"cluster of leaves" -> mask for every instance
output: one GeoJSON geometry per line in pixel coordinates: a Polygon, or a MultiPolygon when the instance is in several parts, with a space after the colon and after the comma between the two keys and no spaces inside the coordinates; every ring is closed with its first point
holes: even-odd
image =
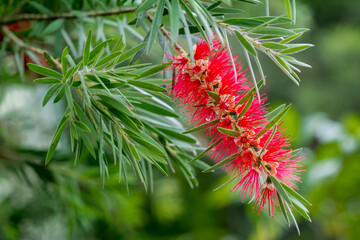
{"type": "MultiPolygon", "coordinates": [[[[154,17],[149,39],[149,49],[151,48],[161,25],[163,16],[169,15],[170,21],[171,39],[174,43],[178,38],[179,33],[185,35],[188,44],[191,57],[193,56],[193,47],[192,34],[199,32],[209,45],[215,33],[226,46],[229,46],[228,39],[228,34],[235,34],[241,44],[244,48],[248,63],[255,83],[256,81],[255,76],[249,56],[248,52],[252,54],[262,79],[266,80],[256,50],[263,52],[294,82],[299,85],[300,77],[295,73],[301,71],[295,66],[306,67],[310,67],[309,65],[298,60],[290,55],[300,52],[312,46],[311,44],[292,44],[291,42],[301,36],[305,32],[309,30],[305,28],[296,28],[288,29],[278,25],[294,23],[296,10],[294,1],[285,1],[288,17],[276,16],[268,16],[269,11],[267,8],[267,16],[262,17],[244,18],[230,18],[234,14],[239,14],[245,11],[240,9],[221,7],[223,1],[218,1],[212,4],[196,0],[185,1],[181,0],[168,1],[162,0],[146,0],[137,8],[138,16],[136,20],[137,24],[143,17],[145,10],[156,4],[154,17]]],[[[240,1],[253,4],[260,4],[260,1],[240,1]]]]}
{"type": "MultiPolygon", "coordinates": [[[[95,46],[91,51],[91,31],[87,39],[82,57],[75,61],[69,54],[69,48],[65,48],[61,57],[62,73],[52,69],[28,63],[29,68],[36,73],[46,76],[35,80],[36,83],[51,85],[44,97],[43,104],[45,106],[54,95],[54,104],[65,97],[67,105],[67,109],[58,125],[44,163],[49,163],[54,153],[64,129],[68,126],[70,127],[71,148],[75,155],[76,164],[86,148],[92,157],[99,160],[100,174],[104,180],[108,173],[109,155],[112,155],[114,164],[119,164],[119,178],[123,178],[127,182],[127,167],[132,168],[146,188],[151,184],[152,164],[165,174],[173,167],[172,161],[176,163],[192,185],[197,185],[194,168],[187,163],[191,156],[181,146],[188,144],[195,144],[196,140],[190,136],[183,135],[178,132],[183,130],[180,123],[176,120],[178,116],[167,103],[172,99],[163,94],[167,90],[156,84],[162,83],[162,79],[150,78],[155,74],[164,69],[169,63],[152,66],[148,64],[125,64],[135,60],[137,54],[147,43],[141,44],[125,52],[125,46],[119,38],[116,42],[110,39],[95,46]],[[174,123],[179,129],[174,130],[174,123]],[[106,54],[107,49],[111,52],[106,54]]],[[[198,163],[199,167],[207,167],[205,163],[198,163]]]]}

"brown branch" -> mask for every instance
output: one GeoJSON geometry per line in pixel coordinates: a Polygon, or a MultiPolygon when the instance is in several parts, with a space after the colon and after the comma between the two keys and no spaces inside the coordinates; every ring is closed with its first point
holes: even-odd
{"type": "MultiPolygon", "coordinates": [[[[5,26],[2,26],[1,29],[5,36],[6,36],[17,45],[21,48],[27,50],[29,50],[39,55],[44,56],[45,50],[41,49],[28,45],[23,41],[20,39],[11,31],[5,26]]],[[[56,67],[60,70],[62,70],[62,66],[61,63],[52,57],[50,55],[50,57],[56,65],[56,67]]]]}
{"type": "MultiPolygon", "coordinates": [[[[170,32],[169,32],[163,27],[160,28],[160,29],[164,36],[171,42],[173,42],[173,40],[172,40],[170,32]]],[[[176,50],[183,52],[185,52],[181,46],[175,42],[174,41],[174,46],[176,50]]],[[[151,22],[153,22],[153,16],[147,12],[145,12],[145,13],[147,17],[150,21],[151,22]]]]}
{"type": "MultiPolygon", "coordinates": [[[[0,24],[8,24],[8,23],[20,21],[25,20],[41,20],[48,21],[61,18],[64,19],[75,19],[79,16],[72,13],[56,13],[51,15],[41,14],[23,13],[25,14],[21,14],[5,18],[2,20],[0,20],[0,24]]],[[[85,16],[88,17],[107,16],[112,15],[123,14],[133,12],[137,9],[134,7],[130,8],[119,8],[114,10],[106,11],[97,11],[89,12],[85,13],[85,16]]]]}

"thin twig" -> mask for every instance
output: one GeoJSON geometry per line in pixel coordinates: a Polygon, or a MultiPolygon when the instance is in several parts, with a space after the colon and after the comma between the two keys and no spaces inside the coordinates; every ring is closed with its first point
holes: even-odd
{"type": "MultiPolygon", "coordinates": [[[[35,47],[28,45],[23,41],[20,39],[11,31],[5,26],[2,26],[1,29],[5,36],[6,36],[12,41],[19,47],[23,49],[29,50],[39,55],[43,56],[45,52],[45,50],[35,47]]],[[[62,70],[62,66],[61,63],[54,58],[50,56],[50,57],[56,65],[56,67],[60,70],[62,70]]]]}
{"type": "MultiPolygon", "coordinates": [[[[173,42],[171,37],[171,33],[167,31],[164,27],[161,27],[160,29],[164,36],[171,42],[173,42]]],[[[184,52],[183,48],[179,45],[180,44],[175,43],[174,44],[175,49],[179,51],[184,52]]],[[[151,22],[153,22],[153,16],[147,12],[145,12],[145,13],[147,17],[150,21],[151,22]]]]}
{"type": "MultiPolygon", "coordinates": [[[[75,19],[79,16],[72,13],[57,13],[49,15],[44,14],[40,14],[24,13],[25,14],[21,14],[13,16],[7,17],[0,21],[0,24],[8,24],[8,23],[20,21],[25,20],[43,20],[48,21],[61,18],[62,19],[75,19]]],[[[132,8],[119,8],[114,10],[106,11],[98,11],[88,12],[84,14],[87,17],[91,17],[104,16],[122,14],[133,12],[137,9],[134,7],[130,7],[132,8]]]]}

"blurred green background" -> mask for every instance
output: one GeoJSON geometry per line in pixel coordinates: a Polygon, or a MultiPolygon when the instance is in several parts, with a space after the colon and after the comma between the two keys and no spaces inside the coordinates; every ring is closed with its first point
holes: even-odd
{"type": "MultiPolygon", "coordinates": [[[[265,210],[259,214],[252,210],[252,205],[242,201],[238,193],[230,192],[231,185],[216,191],[212,190],[229,179],[222,170],[207,174],[198,174],[200,186],[192,190],[179,172],[167,177],[155,171],[153,193],[147,193],[135,179],[129,179],[132,184],[128,195],[125,186],[117,183],[116,166],[109,170],[113,172],[104,187],[99,177],[97,162],[73,166],[66,137],[61,140],[61,151],[48,169],[27,160],[39,161],[43,158],[63,108],[60,104],[41,107],[42,98],[46,88],[30,83],[22,83],[13,61],[6,61],[2,66],[0,79],[0,239],[69,239],[123,239],[176,239],[180,240],[207,239],[235,240],[242,239],[359,239],[360,233],[360,144],[360,0],[297,0],[297,26],[311,28],[299,41],[312,43],[316,46],[298,55],[298,59],[312,65],[313,69],[303,69],[301,86],[297,88],[265,55],[261,58],[268,81],[262,91],[268,95],[271,108],[284,102],[293,104],[292,110],[285,116],[283,125],[294,138],[292,142],[294,148],[303,147],[303,153],[306,157],[300,192],[314,204],[310,207],[312,224],[297,215],[301,232],[300,238],[294,227],[288,228],[280,214],[270,219],[265,210]]],[[[271,1],[271,11],[274,15],[284,13],[283,0],[271,1]]],[[[264,7],[249,6],[246,15],[263,14],[264,7]]],[[[241,54],[234,39],[233,50],[241,54]]],[[[151,59],[159,54],[155,51],[147,59],[151,59]]]]}

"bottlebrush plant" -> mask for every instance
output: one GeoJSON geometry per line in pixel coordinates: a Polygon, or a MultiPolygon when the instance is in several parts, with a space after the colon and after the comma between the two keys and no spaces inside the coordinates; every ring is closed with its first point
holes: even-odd
{"type": "Polygon", "coordinates": [[[215,39],[210,46],[204,41],[199,41],[195,47],[193,61],[191,60],[189,55],[181,51],[177,57],[172,57],[173,61],[172,66],[176,73],[171,92],[181,103],[188,113],[191,123],[195,123],[196,127],[185,132],[189,133],[205,129],[206,135],[211,139],[208,149],[189,162],[197,161],[205,153],[210,152],[212,156],[218,163],[203,172],[207,172],[225,166],[229,173],[235,172],[235,176],[230,181],[236,180],[237,183],[232,190],[240,190],[244,200],[246,194],[256,200],[255,205],[259,205],[259,211],[268,203],[269,216],[275,215],[275,205],[277,205],[289,224],[288,213],[296,223],[289,206],[293,206],[297,211],[311,222],[307,208],[302,204],[311,204],[293,190],[297,188],[294,182],[299,180],[299,169],[302,156],[297,156],[297,151],[288,149],[289,142],[281,128],[280,119],[291,107],[283,105],[268,114],[265,106],[266,96],[257,96],[256,90],[262,86],[263,79],[256,86],[252,87],[236,58],[232,58],[228,50],[224,49],[219,40],[215,39]],[[235,66],[231,63],[235,60],[235,66]]]}
{"type": "Polygon", "coordinates": [[[53,103],[61,102],[65,108],[62,117],[55,131],[44,162],[49,164],[56,152],[61,135],[66,132],[69,137],[75,163],[97,160],[103,182],[114,174],[109,168],[111,160],[118,167],[119,181],[124,181],[128,189],[130,176],[136,175],[145,188],[152,190],[153,172],[154,167],[167,175],[176,171],[181,171],[191,187],[197,186],[197,168],[207,172],[223,166],[229,174],[236,175],[229,181],[236,181],[232,191],[240,191],[243,201],[248,194],[260,212],[267,203],[270,217],[274,215],[276,206],[290,225],[290,218],[297,225],[292,210],[296,211],[310,221],[305,205],[310,203],[297,193],[302,156],[295,150],[291,150],[288,138],[281,126],[281,120],[291,105],[284,105],[268,113],[266,95],[261,95],[259,90],[265,82],[265,75],[258,55],[258,51],[269,57],[294,83],[299,84],[298,67],[310,67],[293,56],[313,45],[309,44],[291,43],[309,29],[292,27],[295,22],[295,1],[285,0],[287,16],[271,16],[269,1],[249,0],[206,2],[198,0],[93,1],[63,1],[12,1],[1,5],[0,60],[7,54],[13,54],[19,74],[25,80],[27,67],[38,75],[34,83],[50,85],[43,99],[43,107],[53,99],[53,103]],[[173,108],[173,102],[169,95],[175,96],[186,110],[194,127],[186,132],[173,108]],[[203,129],[210,143],[207,149],[198,155],[193,154],[201,148],[194,137],[188,134],[203,129]],[[246,60],[246,71],[242,67],[229,45],[229,36],[240,42],[231,48],[241,47],[246,60]],[[249,3],[263,8],[265,16],[246,17],[242,15],[249,3]],[[207,152],[217,164],[212,166],[200,160],[207,152]],[[154,47],[155,40],[159,43],[161,50],[154,47]],[[158,64],[150,63],[154,58],[158,64]],[[254,71],[254,62],[258,71],[254,71]],[[174,77],[169,76],[174,71],[174,77]]]}

